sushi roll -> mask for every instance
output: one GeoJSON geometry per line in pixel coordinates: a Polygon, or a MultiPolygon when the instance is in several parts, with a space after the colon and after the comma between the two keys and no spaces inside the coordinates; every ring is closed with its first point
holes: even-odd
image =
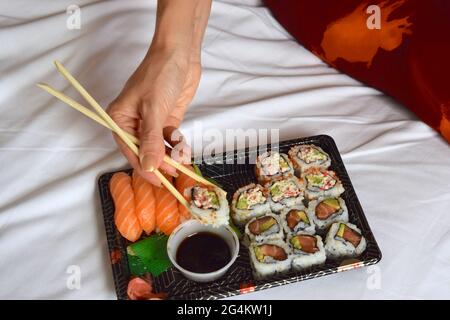
{"type": "Polygon", "coordinates": [[[225,192],[218,188],[209,186],[207,187],[197,185],[189,189],[191,194],[190,207],[191,212],[197,220],[204,224],[211,225],[216,227],[229,224],[229,207],[225,192]]]}
{"type": "Polygon", "coordinates": [[[365,238],[361,235],[361,230],[353,224],[349,223],[339,222],[335,222],[330,228],[325,240],[325,249],[328,256],[332,258],[349,257],[355,257],[360,255],[366,248],[366,242],[365,238]]]}
{"type": "Polygon", "coordinates": [[[286,208],[281,211],[281,218],[280,216],[281,223],[286,234],[295,234],[300,232],[307,234],[315,234],[315,226],[314,221],[312,216],[306,208],[302,205],[298,205],[290,208],[286,208]]]}
{"type": "Polygon", "coordinates": [[[311,216],[318,230],[324,230],[328,227],[335,222],[339,221],[344,222],[348,222],[349,217],[347,208],[345,202],[340,196],[336,198],[321,198],[309,202],[308,211],[309,216],[311,216]]]}
{"type": "Polygon", "coordinates": [[[290,237],[288,241],[293,253],[292,264],[293,269],[298,270],[302,270],[316,265],[320,265],[324,263],[326,259],[326,255],[322,239],[319,235],[298,234],[290,237]]]}
{"type": "Polygon", "coordinates": [[[323,168],[317,167],[311,167],[303,172],[302,176],[305,180],[306,185],[305,194],[308,200],[316,199],[320,197],[337,197],[342,194],[345,190],[340,180],[334,171],[327,170],[323,168]]]}
{"type": "Polygon", "coordinates": [[[278,240],[270,240],[262,243],[253,242],[249,248],[250,259],[255,279],[262,279],[271,276],[289,271],[292,259],[291,250],[289,246],[284,241],[278,240]]]}
{"type": "Polygon", "coordinates": [[[257,184],[250,184],[238,189],[233,196],[231,208],[231,215],[234,223],[239,226],[244,227],[247,222],[253,218],[266,214],[271,212],[270,205],[268,199],[267,192],[261,185],[257,184]]]}
{"type": "Polygon", "coordinates": [[[298,145],[291,148],[288,153],[290,158],[291,159],[297,174],[299,175],[307,169],[313,167],[321,167],[327,169],[331,164],[331,160],[329,155],[324,150],[317,146],[312,144],[305,145],[298,145]]]}
{"type": "Polygon", "coordinates": [[[255,167],[255,172],[259,183],[264,184],[274,179],[285,177],[294,176],[294,168],[292,163],[288,156],[288,155],[274,151],[268,151],[258,156],[255,167]]]}
{"type": "Polygon", "coordinates": [[[260,217],[254,218],[247,223],[245,227],[245,239],[246,243],[250,244],[250,242],[260,242],[270,240],[278,239],[282,240],[284,237],[283,230],[279,220],[278,216],[271,214],[267,214],[260,217]]]}
{"type": "Polygon", "coordinates": [[[272,212],[278,213],[283,209],[291,207],[302,204],[304,189],[303,181],[294,176],[287,178],[273,181],[268,183],[266,186],[269,192],[269,201],[272,212]]]}

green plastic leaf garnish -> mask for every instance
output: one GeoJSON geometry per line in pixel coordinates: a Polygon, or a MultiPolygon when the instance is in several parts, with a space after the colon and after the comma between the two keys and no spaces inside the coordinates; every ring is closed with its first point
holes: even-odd
{"type": "Polygon", "coordinates": [[[235,233],[238,238],[238,239],[242,239],[243,236],[241,232],[238,227],[234,225],[233,221],[230,218],[229,221],[229,225],[230,227],[235,233]]]}
{"type": "Polygon", "coordinates": [[[167,243],[168,237],[163,234],[154,234],[154,235],[130,245],[127,248],[128,258],[128,262],[131,274],[139,277],[145,273],[149,272],[156,277],[168,269],[172,265],[167,254],[167,243]]]}
{"type": "Polygon", "coordinates": [[[202,173],[196,164],[193,162],[192,165],[194,169],[194,172],[198,175],[202,177],[203,177],[203,174],[202,173]]]}
{"type": "Polygon", "coordinates": [[[150,272],[140,258],[134,255],[128,254],[128,263],[130,271],[130,273],[134,276],[141,276],[145,274],[150,272]]]}

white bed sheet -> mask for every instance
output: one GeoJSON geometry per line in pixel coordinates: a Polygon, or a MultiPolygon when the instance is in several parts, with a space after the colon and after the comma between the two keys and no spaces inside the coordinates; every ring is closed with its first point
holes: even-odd
{"type": "MultiPolygon", "coordinates": [[[[195,120],[201,120],[204,129],[219,128],[223,132],[228,128],[279,128],[282,139],[322,134],[331,135],[336,141],[363,207],[384,256],[376,271],[381,275],[381,288],[374,289],[366,284],[371,274],[362,269],[239,296],[243,299],[334,299],[395,299],[450,298],[450,147],[439,136],[403,107],[379,92],[333,70],[290,38],[259,1],[214,1],[213,8],[203,47],[203,75],[199,90],[182,126],[183,133],[192,135],[195,120]]],[[[0,0],[0,298],[78,299],[115,299],[115,295],[105,233],[96,186],[98,174],[126,166],[126,162],[118,152],[108,131],[93,123],[34,86],[39,81],[47,82],[82,101],[53,68],[52,61],[59,58],[104,106],[113,99],[127,78],[143,57],[152,35],[155,16],[155,1],[142,0],[122,1],[64,1],[0,0]],[[81,30],[66,29],[66,7],[74,3],[81,7],[81,30]],[[81,271],[81,289],[67,289],[67,267],[78,265],[81,271]]]]}

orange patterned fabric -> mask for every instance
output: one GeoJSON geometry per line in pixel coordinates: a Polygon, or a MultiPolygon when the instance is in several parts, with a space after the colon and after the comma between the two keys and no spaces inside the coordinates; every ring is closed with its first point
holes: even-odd
{"type": "Polygon", "coordinates": [[[390,95],[412,110],[425,122],[440,133],[446,140],[450,142],[450,40],[450,0],[373,0],[369,1],[355,0],[336,1],[324,0],[265,0],[277,20],[303,45],[330,65],[355,78],[390,95]]]}

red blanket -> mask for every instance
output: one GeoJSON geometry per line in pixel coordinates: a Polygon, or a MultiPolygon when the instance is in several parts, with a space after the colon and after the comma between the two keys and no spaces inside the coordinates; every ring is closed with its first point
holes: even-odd
{"type": "Polygon", "coordinates": [[[378,89],[395,98],[409,108],[430,126],[442,134],[450,143],[450,0],[373,0],[369,1],[353,0],[338,1],[322,0],[266,0],[267,5],[277,20],[303,45],[330,65],[362,82],[378,89]]]}

